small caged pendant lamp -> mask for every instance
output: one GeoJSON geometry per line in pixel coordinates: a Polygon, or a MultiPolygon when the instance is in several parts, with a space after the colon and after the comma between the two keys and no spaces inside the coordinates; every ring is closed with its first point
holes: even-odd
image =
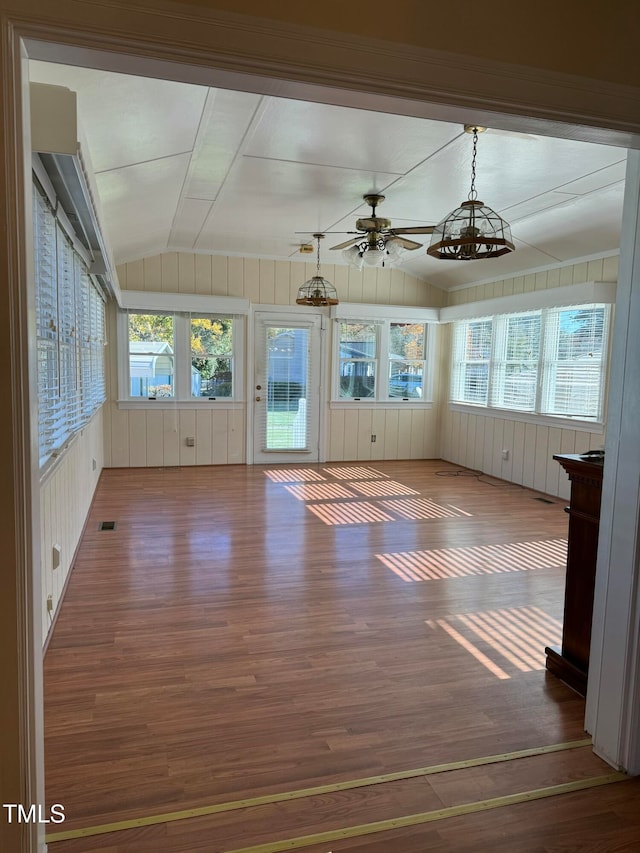
{"type": "Polygon", "coordinates": [[[320,240],[324,238],[323,234],[316,233],[312,236],[317,240],[317,274],[307,281],[299,288],[296,300],[296,304],[313,306],[317,307],[335,305],[339,304],[339,301],[336,289],[333,284],[323,277],[320,272],[320,240]]]}
{"type": "Polygon", "coordinates": [[[470,192],[467,200],[445,218],[434,228],[427,254],[436,258],[448,260],[471,260],[489,258],[495,258],[515,250],[512,240],[510,226],[493,210],[477,199],[475,184],[478,133],[486,129],[465,124],[464,131],[473,134],[473,154],[470,192]]]}

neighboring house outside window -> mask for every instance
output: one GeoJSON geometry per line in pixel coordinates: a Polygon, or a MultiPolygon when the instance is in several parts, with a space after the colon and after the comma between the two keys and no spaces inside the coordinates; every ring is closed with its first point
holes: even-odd
{"type": "Polygon", "coordinates": [[[120,402],[158,402],[169,399],[184,403],[232,401],[241,399],[242,385],[238,378],[238,365],[242,360],[242,322],[239,317],[199,313],[140,310],[131,309],[120,313],[118,324],[120,374],[120,402]]]}
{"type": "Polygon", "coordinates": [[[427,404],[431,402],[433,358],[432,353],[433,344],[430,324],[417,317],[411,318],[411,308],[403,309],[393,306],[393,310],[406,312],[406,319],[385,319],[383,306],[367,306],[373,316],[366,316],[366,307],[363,316],[353,319],[336,317],[334,338],[334,376],[332,400],[336,402],[403,404],[427,404]]]}

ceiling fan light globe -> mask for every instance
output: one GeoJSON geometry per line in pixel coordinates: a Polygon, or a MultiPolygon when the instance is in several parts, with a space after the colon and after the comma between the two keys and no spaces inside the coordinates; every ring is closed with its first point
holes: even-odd
{"type": "Polygon", "coordinates": [[[358,246],[356,245],[343,250],[342,255],[343,258],[348,265],[356,269],[361,270],[364,264],[363,255],[358,246]]]}
{"type": "Polygon", "coordinates": [[[386,242],[385,247],[388,257],[390,263],[396,263],[400,261],[404,254],[404,249],[401,240],[395,237],[391,237],[386,242]]]}
{"type": "Polygon", "coordinates": [[[375,267],[381,266],[384,262],[385,256],[385,251],[377,249],[368,249],[363,256],[364,263],[368,266],[375,267]]]}

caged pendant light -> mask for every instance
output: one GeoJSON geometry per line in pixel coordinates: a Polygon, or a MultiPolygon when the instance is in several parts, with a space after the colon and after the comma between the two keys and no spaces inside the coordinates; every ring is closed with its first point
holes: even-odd
{"type": "Polygon", "coordinates": [[[465,132],[473,134],[473,153],[470,191],[467,200],[440,222],[433,231],[427,254],[435,258],[457,260],[471,260],[487,258],[495,258],[515,250],[512,240],[510,226],[493,210],[477,199],[475,184],[478,133],[486,129],[471,125],[464,125],[465,132]]]}
{"type": "Polygon", "coordinates": [[[318,307],[323,306],[338,305],[339,301],[336,289],[333,284],[324,278],[320,272],[320,240],[324,238],[323,234],[316,233],[312,236],[317,240],[317,274],[300,286],[296,299],[296,303],[300,305],[306,305],[318,307]]]}

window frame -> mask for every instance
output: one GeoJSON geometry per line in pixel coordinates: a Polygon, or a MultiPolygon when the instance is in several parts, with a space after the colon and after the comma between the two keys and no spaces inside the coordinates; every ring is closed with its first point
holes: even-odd
{"type": "Polygon", "coordinates": [[[576,305],[565,305],[555,308],[542,308],[457,320],[452,323],[451,364],[449,387],[449,407],[457,411],[486,412],[496,417],[557,425],[558,426],[598,428],[603,426],[606,416],[606,398],[612,315],[610,303],[593,302],[576,305]],[[551,397],[553,392],[549,387],[553,373],[549,368],[549,348],[550,326],[559,322],[559,315],[563,312],[601,308],[603,312],[603,329],[602,352],[599,364],[600,382],[599,386],[598,413],[592,417],[583,413],[554,413],[546,411],[543,402],[551,397]],[[504,360],[500,358],[500,350],[506,347],[507,339],[502,330],[511,318],[533,316],[540,316],[540,329],[536,370],[536,389],[534,409],[519,409],[514,407],[497,405],[494,390],[500,367],[504,360]],[[456,365],[462,362],[456,351],[462,335],[458,332],[473,323],[492,321],[491,342],[488,375],[487,399],[485,403],[455,398],[455,394],[461,385],[456,385],[456,365]]]}
{"type": "Polygon", "coordinates": [[[356,406],[362,408],[431,408],[433,404],[433,372],[435,357],[435,346],[434,319],[418,308],[414,313],[410,308],[402,306],[360,306],[361,312],[348,305],[341,310],[332,311],[333,321],[331,403],[332,408],[356,406]],[[371,397],[350,397],[340,396],[341,363],[348,361],[340,356],[342,323],[359,323],[376,326],[376,358],[365,360],[375,363],[375,394],[371,397]],[[404,397],[390,396],[390,337],[392,324],[422,325],[424,330],[423,359],[407,359],[411,361],[423,361],[422,397],[404,397]]]}
{"type": "MultiPolygon", "coordinates": [[[[244,300],[210,297],[183,298],[182,303],[188,308],[191,302],[191,310],[178,310],[170,304],[173,300],[155,298],[153,293],[147,292],[143,300],[134,298],[122,299],[126,306],[118,310],[117,323],[118,408],[131,408],[158,409],[178,406],[182,408],[238,408],[245,404],[244,359],[245,321],[244,300]],[[169,397],[135,397],[130,394],[129,331],[128,318],[130,314],[153,314],[173,317],[174,351],[174,374],[173,395],[169,397]],[[192,356],[190,335],[191,331],[191,319],[208,318],[230,319],[232,323],[232,396],[220,397],[197,397],[192,394],[191,374],[192,356]],[[127,301],[134,303],[127,306],[127,301]]],[[[160,298],[164,294],[155,294],[160,298]]]]}
{"type": "Polygon", "coordinates": [[[337,387],[334,394],[337,401],[344,402],[372,402],[378,399],[380,384],[380,376],[381,348],[382,344],[380,330],[381,323],[370,319],[357,320],[353,319],[337,319],[335,325],[335,330],[337,341],[336,359],[337,363],[337,387]],[[346,323],[353,325],[360,325],[374,328],[374,357],[343,358],[341,354],[342,342],[341,328],[346,323]],[[361,364],[372,365],[374,382],[373,381],[374,392],[371,396],[360,397],[341,395],[342,364],[361,364]]]}

